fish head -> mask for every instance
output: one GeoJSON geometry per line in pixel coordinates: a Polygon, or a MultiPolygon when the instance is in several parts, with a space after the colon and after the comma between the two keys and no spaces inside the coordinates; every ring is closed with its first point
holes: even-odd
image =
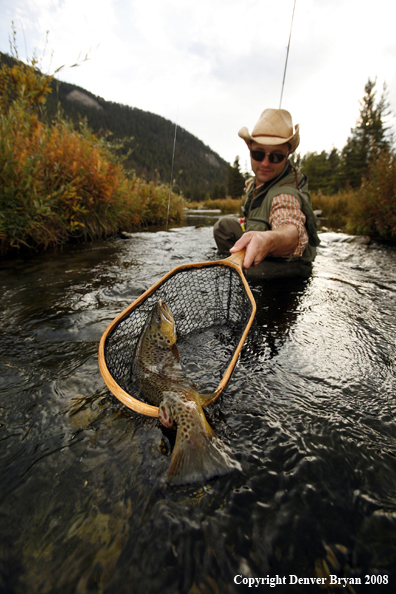
{"type": "Polygon", "coordinates": [[[146,335],[149,340],[157,346],[170,349],[176,342],[177,337],[176,335],[175,322],[170,308],[164,301],[160,300],[154,304],[154,306],[148,317],[146,335]]]}

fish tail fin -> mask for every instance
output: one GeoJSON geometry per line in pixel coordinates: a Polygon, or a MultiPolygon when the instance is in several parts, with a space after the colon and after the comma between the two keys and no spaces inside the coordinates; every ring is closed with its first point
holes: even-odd
{"type": "Polygon", "coordinates": [[[241,469],[239,463],[233,459],[230,451],[217,437],[207,422],[201,406],[195,402],[189,400],[181,414],[173,415],[178,425],[175,445],[168,474],[168,482],[173,485],[178,485],[205,481],[216,476],[224,475],[235,469],[241,469]]]}

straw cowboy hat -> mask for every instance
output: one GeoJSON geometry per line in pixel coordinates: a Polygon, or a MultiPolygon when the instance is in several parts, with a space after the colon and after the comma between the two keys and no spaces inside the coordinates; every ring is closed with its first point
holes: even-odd
{"type": "Polygon", "coordinates": [[[253,141],[263,145],[279,145],[288,142],[291,146],[290,153],[294,152],[298,146],[300,141],[299,128],[296,124],[294,134],[293,129],[292,116],[287,110],[279,109],[265,109],[262,113],[258,121],[255,125],[250,136],[248,129],[244,126],[237,134],[244,139],[248,146],[253,141]]]}

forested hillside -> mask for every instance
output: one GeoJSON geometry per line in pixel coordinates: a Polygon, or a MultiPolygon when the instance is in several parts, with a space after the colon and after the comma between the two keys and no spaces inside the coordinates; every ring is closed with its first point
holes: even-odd
{"type": "MultiPolygon", "coordinates": [[[[54,79],[52,83],[52,93],[48,96],[46,106],[46,117],[53,118],[61,107],[63,116],[76,123],[83,118],[87,119],[88,124],[94,133],[101,135],[111,132],[111,139],[125,139],[125,153],[130,149],[130,155],[124,165],[128,168],[134,169],[138,175],[144,175],[147,180],[156,180],[167,183],[170,181],[173,147],[175,131],[175,124],[161,116],[136,108],[107,101],[80,87],[54,79]]],[[[182,128],[178,127],[173,175],[174,183],[173,191],[182,191],[187,198],[203,199],[207,193],[212,193],[215,184],[225,185],[227,176],[227,162],[197,138],[182,128]]],[[[13,61],[9,56],[0,53],[1,60],[7,63],[13,61]]]]}

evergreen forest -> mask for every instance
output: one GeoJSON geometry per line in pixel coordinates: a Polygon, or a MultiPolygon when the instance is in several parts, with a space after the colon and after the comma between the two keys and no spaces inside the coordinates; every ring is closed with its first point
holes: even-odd
{"type": "Polygon", "coordinates": [[[390,115],[389,105],[387,99],[387,90],[385,85],[379,98],[377,99],[376,81],[369,78],[365,86],[363,98],[360,102],[359,116],[344,147],[340,150],[334,148],[329,152],[323,151],[319,153],[313,152],[298,157],[299,164],[303,172],[308,176],[310,190],[327,195],[333,195],[342,190],[349,188],[356,189],[360,187],[364,179],[368,176],[370,167],[377,158],[379,152],[388,151],[392,148],[393,139],[386,122],[390,115]]]}

